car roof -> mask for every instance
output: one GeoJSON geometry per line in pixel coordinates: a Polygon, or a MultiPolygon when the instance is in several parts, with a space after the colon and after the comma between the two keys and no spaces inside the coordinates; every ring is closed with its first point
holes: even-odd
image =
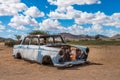
{"type": "Polygon", "coordinates": [[[29,35],[25,37],[32,38],[43,38],[56,37],[61,37],[61,35],[29,35]]]}

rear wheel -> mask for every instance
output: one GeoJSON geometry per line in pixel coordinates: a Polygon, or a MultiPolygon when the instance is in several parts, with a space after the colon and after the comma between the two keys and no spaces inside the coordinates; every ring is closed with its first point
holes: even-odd
{"type": "Polygon", "coordinates": [[[21,54],[19,53],[18,52],[15,58],[17,59],[21,59],[21,54]]]}
{"type": "Polygon", "coordinates": [[[53,65],[53,63],[50,56],[45,56],[44,58],[43,56],[42,63],[44,65],[53,65]]]}

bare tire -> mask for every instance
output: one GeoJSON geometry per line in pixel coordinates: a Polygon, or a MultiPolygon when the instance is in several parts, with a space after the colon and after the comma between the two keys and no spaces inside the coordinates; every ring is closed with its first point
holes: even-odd
{"type": "Polygon", "coordinates": [[[43,56],[42,63],[42,64],[47,65],[53,65],[53,63],[50,56],[45,56],[44,58],[43,56]]]}
{"type": "Polygon", "coordinates": [[[22,54],[18,53],[17,52],[16,59],[21,59],[21,55],[22,54]]]}

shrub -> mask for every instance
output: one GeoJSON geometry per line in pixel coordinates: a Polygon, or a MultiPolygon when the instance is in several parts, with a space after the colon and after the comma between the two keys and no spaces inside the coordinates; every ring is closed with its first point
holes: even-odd
{"type": "Polygon", "coordinates": [[[12,47],[15,45],[20,43],[20,42],[13,40],[9,41],[5,41],[5,46],[12,47]]]}
{"type": "Polygon", "coordinates": [[[28,34],[31,35],[39,35],[37,34],[42,35],[48,35],[50,33],[40,30],[33,30],[33,31],[28,34]]]}
{"type": "Polygon", "coordinates": [[[70,44],[81,45],[120,45],[120,41],[115,41],[111,40],[107,41],[103,40],[98,39],[100,40],[86,40],[88,41],[84,40],[72,41],[67,42],[70,44]]]}

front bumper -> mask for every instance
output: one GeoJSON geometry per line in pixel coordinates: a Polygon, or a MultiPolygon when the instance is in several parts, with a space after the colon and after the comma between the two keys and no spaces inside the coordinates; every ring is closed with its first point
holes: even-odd
{"type": "Polygon", "coordinates": [[[87,61],[79,60],[78,61],[74,61],[66,62],[55,64],[54,65],[54,66],[59,67],[67,67],[72,65],[76,65],[85,63],[87,61]]]}

